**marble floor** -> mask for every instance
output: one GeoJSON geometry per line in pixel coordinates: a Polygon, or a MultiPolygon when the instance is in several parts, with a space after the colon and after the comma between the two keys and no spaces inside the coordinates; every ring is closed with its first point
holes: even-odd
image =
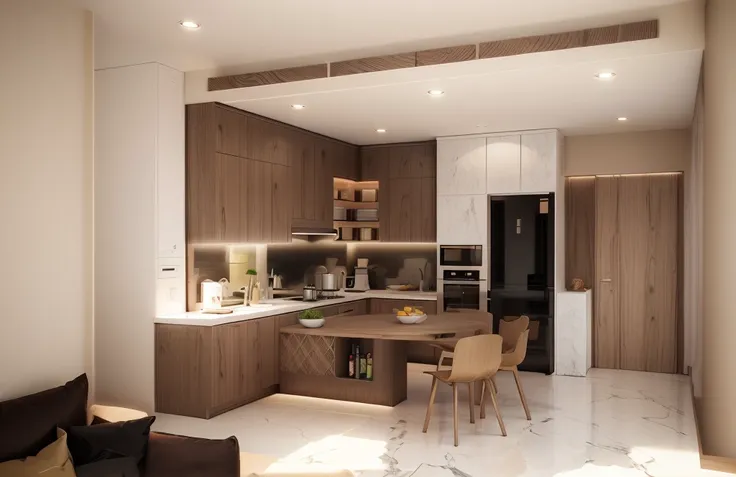
{"type": "Polygon", "coordinates": [[[324,464],[349,469],[360,477],[419,477],[552,476],[556,477],[619,476],[696,476],[717,475],[699,469],[697,441],[688,378],[684,376],[594,369],[584,378],[521,373],[533,420],[526,421],[510,372],[497,376],[501,409],[509,437],[502,437],[491,408],[486,419],[470,424],[466,391],[460,394],[459,448],[453,446],[451,391],[448,386],[440,386],[428,434],[421,433],[431,379],[421,372],[428,367],[410,364],[408,399],[394,408],[283,395],[275,395],[208,420],[159,414],[154,425],[155,430],[212,438],[236,435],[242,451],[271,455],[279,458],[276,465],[288,469],[318,464],[324,464]]]}

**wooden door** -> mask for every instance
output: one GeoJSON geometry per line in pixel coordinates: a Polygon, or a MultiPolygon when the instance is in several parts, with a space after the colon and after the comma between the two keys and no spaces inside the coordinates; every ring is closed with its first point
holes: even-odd
{"type": "Polygon", "coordinates": [[[241,210],[244,210],[245,220],[241,221],[244,235],[249,242],[266,243],[271,241],[272,229],[272,164],[250,159],[242,159],[241,172],[242,176],[241,183],[243,187],[241,193],[241,210]]]}
{"type": "Polygon", "coordinates": [[[596,305],[594,324],[595,367],[619,369],[620,364],[619,356],[620,340],[619,323],[620,319],[618,286],[619,282],[619,257],[618,224],[619,205],[618,200],[618,177],[597,177],[595,185],[596,225],[595,242],[596,266],[595,274],[596,278],[593,286],[596,305]]]}
{"type": "Polygon", "coordinates": [[[620,276],[620,365],[621,369],[675,373],[677,363],[677,290],[678,196],[676,175],[640,175],[619,177],[619,206],[620,276]]]}
{"type": "Polygon", "coordinates": [[[217,184],[219,191],[218,197],[219,201],[218,207],[219,211],[218,217],[219,237],[221,241],[235,243],[247,241],[247,236],[243,235],[243,228],[240,220],[244,219],[241,208],[242,181],[241,164],[242,160],[238,157],[221,154],[217,154],[219,176],[217,184]]]}
{"type": "Polygon", "coordinates": [[[292,192],[289,186],[291,178],[290,179],[291,168],[282,165],[274,164],[272,168],[272,225],[271,242],[289,242],[291,238],[291,224],[292,202],[291,196],[292,192]]]}

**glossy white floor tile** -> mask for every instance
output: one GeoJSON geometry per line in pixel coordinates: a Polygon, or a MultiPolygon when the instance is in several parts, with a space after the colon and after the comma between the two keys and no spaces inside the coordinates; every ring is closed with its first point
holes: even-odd
{"type": "Polygon", "coordinates": [[[501,408],[509,437],[502,437],[491,408],[486,419],[481,420],[476,406],[476,424],[470,424],[466,389],[461,391],[459,448],[453,446],[450,387],[441,385],[428,434],[421,433],[431,379],[420,372],[426,367],[410,365],[408,400],[393,408],[282,395],[272,396],[209,420],[205,420],[160,414],[154,426],[155,430],[206,437],[238,436],[242,451],[278,456],[280,464],[322,463],[351,469],[359,476],[435,477],[530,476],[578,477],[589,476],[706,476],[698,467],[698,449],[688,381],[685,376],[592,369],[586,378],[521,373],[533,419],[526,420],[510,373],[501,373],[498,378],[501,408]]]}

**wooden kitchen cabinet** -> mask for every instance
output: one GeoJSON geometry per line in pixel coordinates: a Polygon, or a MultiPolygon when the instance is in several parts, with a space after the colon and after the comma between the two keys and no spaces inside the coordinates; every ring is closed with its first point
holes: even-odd
{"type": "Polygon", "coordinates": [[[292,144],[290,136],[292,130],[288,126],[264,119],[251,116],[248,118],[246,158],[286,166],[290,166],[290,160],[292,144]]]}
{"type": "Polygon", "coordinates": [[[282,325],[291,324],[296,321],[296,314],[290,314],[209,327],[178,325],[156,325],[156,411],[205,418],[209,418],[274,393],[278,391],[278,331],[282,325]]]}
{"type": "Polygon", "coordinates": [[[242,227],[241,221],[245,220],[243,212],[241,208],[242,203],[241,198],[242,189],[241,178],[241,166],[243,161],[240,158],[223,154],[217,154],[216,160],[219,164],[217,186],[219,190],[218,197],[219,222],[218,226],[219,230],[218,237],[220,241],[229,242],[237,242],[241,239],[242,227]]]}
{"type": "Polygon", "coordinates": [[[241,204],[245,212],[244,225],[241,234],[242,242],[267,243],[271,241],[272,235],[272,207],[273,195],[272,188],[273,178],[272,174],[273,168],[272,164],[249,159],[242,159],[241,192],[241,204]]]}
{"type": "Polygon", "coordinates": [[[421,178],[436,177],[436,141],[422,143],[392,146],[388,147],[390,158],[390,178],[421,178]]]}
{"type": "Polygon", "coordinates": [[[389,213],[390,227],[389,241],[396,242],[420,242],[422,237],[421,211],[422,207],[421,179],[415,178],[405,178],[403,179],[391,179],[389,183],[389,193],[390,199],[388,208],[381,210],[389,213]]]}
{"type": "Polygon", "coordinates": [[[271,237],[271,242],[282,243],[289,242],[291,237],[292,203],[290,184],[291,179],[290,174],[290,168],[282,165],[274,164],[272,167],[272,195],[271,206],[272,210],[271,237]]]}
{"type": "Polygon", "coordinates": [[[292,159],[291,176],[292,218],[294,226],[303,226],[312,223],[315,218],[315,178],[314,143],[313,136],[295,130],[292,136],[294,144],[294,155],[292,159]]]}
{"type": "Polygon", "coordinates": [[[186,164],[187,238],[188,242],[209,242],[218,241],[220,237],[219,225],[221,216],[218,212],[219,201],[217,183],[220,176],[219,165],[215,153],[215,131],[208,126],[212,123],[214,112],[214,105],[193,105],[186,108],[186,164]]]}
{"type": "Polygon", "coordinates": [[[315,214],[314,225],[319,227],[332,228],[333,224],[333,187],[335,149],[332,142],[324,138],[317,138],[315,141],[315,170],[314,174],[315,180],[314,196],[315,214]]]}
{"type": "Polygon", "coordinates": [[[240,156],[241,124],[241,115],[237,112],[227,108],[217,105],[214,110],[216,123],[215,128],[215,148],[216,152],[235,156],[240,156]]]}
{"type": "Polygon", "coordinates": [[[377,201],[379,204],[379,241],[390,241],[391,234],[390,225],[390,210],[388,206],[390,199],[389,185],[390,183],[390,164],[389,149],[386,147],[361,147],[360,152],[361,180],[366,181],[379,181],[379,188],[377,192],[377,201]]]}

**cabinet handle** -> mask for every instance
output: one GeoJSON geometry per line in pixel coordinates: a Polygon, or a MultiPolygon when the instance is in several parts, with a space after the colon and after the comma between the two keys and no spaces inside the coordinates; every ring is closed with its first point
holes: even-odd
{"type": "Polygon", "coordinates": [[[612,280],[611,278],[605,278],[600,280],[602,282],[604,282],[608,283],[612,282],[612,280]]]}

